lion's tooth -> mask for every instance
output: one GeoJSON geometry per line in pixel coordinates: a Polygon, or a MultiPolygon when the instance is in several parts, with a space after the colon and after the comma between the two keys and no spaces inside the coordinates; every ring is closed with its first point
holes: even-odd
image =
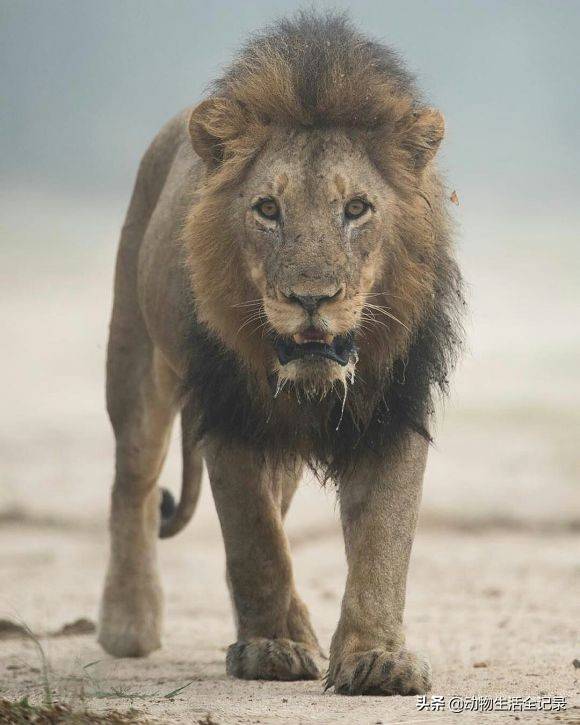
{"type": "Polygon", "coordinates": [[[335,336],[329,333],[322,333],[321,331],[319,336],[305,335],[301,333],[294,333],[292,340],[297,344],[304,344],[310,342],[318,342],[331,345],[335,336]]]}

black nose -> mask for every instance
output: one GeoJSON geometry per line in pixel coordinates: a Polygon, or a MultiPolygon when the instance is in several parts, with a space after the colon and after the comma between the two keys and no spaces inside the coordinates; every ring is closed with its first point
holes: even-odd
{"type": "Polygon", "coordinates": [[[321,295],[317,296],[309,295],[301,295],[291,294],[289,297],[290,301],[297,302],[310,314],[314,313],[323,302],[329,301],[337,297],[341,290],[332,295],[321,295]]]}

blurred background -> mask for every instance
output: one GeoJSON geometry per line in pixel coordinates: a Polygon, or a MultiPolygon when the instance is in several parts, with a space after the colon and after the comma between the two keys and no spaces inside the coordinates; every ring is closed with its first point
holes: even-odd
{"type": "MultiPolygon", "coordinates": [[[[200,100],[208,83],[228,62],[248,32],[298,7],[294,1],[180,0],[1,0],[0,5],[0,238],[2,261],[0,271],[2,404],[0,408],[0,517],[7,521],[74,522],[104,530],[108,493],[113,471],[113,445],[104,406],[104,361],[116,244],[139,159],[160,126],[177,111],[200,100]]],[[[571,528],[579,526],[580,341],[578,336],[580,193],[578,166],[580,98],[577,75],[580,3],[557,0],[469,1],[367,0],[314,6],[348,9],[359,27],[400,50],[430,101],[444,111],[448,129],[439,164],[460,203],[452,209],[459,227],[459,255],[469,287],[468,350],[455,377],[452,396],[439,417],[437,443],[429,462],[422,522],[467,527],[571,528]]],[[[178,488],[178,467],[174,449],[163,482],[178,488]]],[[[299,494],[310,502],[324,495],[311,483],[299,494]]],[[[306,506],[303,515],[318,517],[320,508],[306,506]]],[[[203,506],[211,507],[206,489],[203,506]]]]}
{"type": "MultiPolygon", "coordinates": [[[[184,533],[158,547],[167,607],[164,649],[148,660],[112,661],[97,646],[93,632],[107,557],[107,510],[114,465],[113,438],[105,412],[104,365],[116,245],[140,157],[163,123],[184,107],[196,104],[250,31],[299,7],[295,0],[0,0],[0,644],[0,697],[41,699],[47,687],[37,649],[17,626],[22,621],[41,637],[55,696],[100,709],[133,706],[166,722],[221,722],[369,722],[416,720],[415,698],[339,698],[322,692],[319,683],[248,683],[225,678],[224,652],[235,636],[225,583],[223,546],[207,480],[195,518],[184,533]],[[171,703],[156,693],[181,692],[171,703]]],[[[455,375],[450,398],[441,408],[426,476],[423,506],[410,569],[406,615],[410,646],[430,653],[437,694],[577,695],[577,662],[580,505],[580,232],[580,95],[578,91],[580,2],[567,0],[359,0],[331,5],[348,10],[359,27],[400,50],[431,103],[444,110],[448,132],[438,159],[450,192],[457,192],[458,254],[468,285],[467,351],[455,375]]],[[[308,480],[298,491],[287,522],[298,588],[309,606],[322,646],[327,648],[338,616],[346,568],[334,492],[308,480]]],[[[179,449],[175,440],[161,482],[178,492],[180,477],[179,449]]]]}

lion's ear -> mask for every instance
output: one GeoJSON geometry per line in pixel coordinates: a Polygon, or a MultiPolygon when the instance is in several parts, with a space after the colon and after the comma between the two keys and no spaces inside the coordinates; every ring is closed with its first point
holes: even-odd
{"type": "Polygon", "coordinates": [[[444,117],[440,111],[434,108],[424,108],[414,113],[411,124],[406,133],[404,144],[411,154],[416,170],[421,170],[433,159],[443,139],[445,130],[445,122],[444,117]]]}
{"type": "Polygon", "coordinates": [[[222,163],[227,152],[227,143],[240,136],[246,124],[242,108],[239,104],[226,98],[214,97],[203,101],[192,111],[187,125],[194,150],[199,155],[210,169],[222,163]]]}

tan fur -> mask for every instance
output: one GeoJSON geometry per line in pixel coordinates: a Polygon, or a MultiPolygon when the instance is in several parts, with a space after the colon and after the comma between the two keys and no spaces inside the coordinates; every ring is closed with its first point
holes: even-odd
{"type": "MultiPolygon", "coordinates": [[[[119,249],[108,363],[108,407],[117,441],[117,462],[111,514],[111,556],[103,600],[99,639],[106,650],[117,656],[145,655],[160,646],[161,598],[155,551],[159,523],[157,482],[174,416],[183,405],[182,387],[191,354],[187,337],[192,326],[202,323],[254,381],[265,406],[272,401],[271,375],[278,375],[277,419],[283,430],[290,429],[301,400],[283,387],[288,381],[314,398],[347,389],[356,376],[358,394],[351,413],[354,420],[370,415],[378,393],[363,386],[386,379],[394,361],[404,359],[417,330],[432,312],[439,269],[447,263],[449,236],[443,193],[432,163],[445,129],[441,113],[419,104],[410,86],[372,61],[372,47],[357,38],[348,46],[323,44],[323,79],[312,102],[305,103],[293,59],[309,53],[305,32],[295,32],[284,45],[267,34],[253,44],[216,85],[211,97],[169,124],[158,136],[142,162],[119,249]],[[293,336],[307,328],[306,312],[294,302],[295,294],[324,297],[313,318],[329,339],[355,329],[360,352],[342,369],[336,363],[297,361],[281,366],[268,335],[293,336]],[[284,213],[284,228],[258,216],[255,206],[263,194],[277,197],[284,213]],[[344,205],[355,195],[365,193],[373,211],[359,221],[343,219],[344,205]]],[[[184,411],[184,482],[177,523],[167,525],[169,534],[179,529],[191,514],[199,489],[202,454],[205,458],[225,542],[228,578],[237,626],[237,640],[228,651],[227,672],[242,678],[295,679],[320,677],[320,651],[306,608],[296,592],[283,520],[308,452],[308,436],[296,435],[295,450],[282,460],[211,431],[197,444],[201,404],[191,393],[184,411]]],[[[333,638],[326,684],[345,694],[408,694],[429,691],[429,663],[404,649],[403,616],[407,568],[417,516],[427,445],[421,437],[409,431],[400,447],[382,456],[362,456],[338,483],[349,572],[339,625],[333,638]]],[[[301,19],[301,23],[337,23],[342,32],[352,33],[343,22],[301,19]]]]}

